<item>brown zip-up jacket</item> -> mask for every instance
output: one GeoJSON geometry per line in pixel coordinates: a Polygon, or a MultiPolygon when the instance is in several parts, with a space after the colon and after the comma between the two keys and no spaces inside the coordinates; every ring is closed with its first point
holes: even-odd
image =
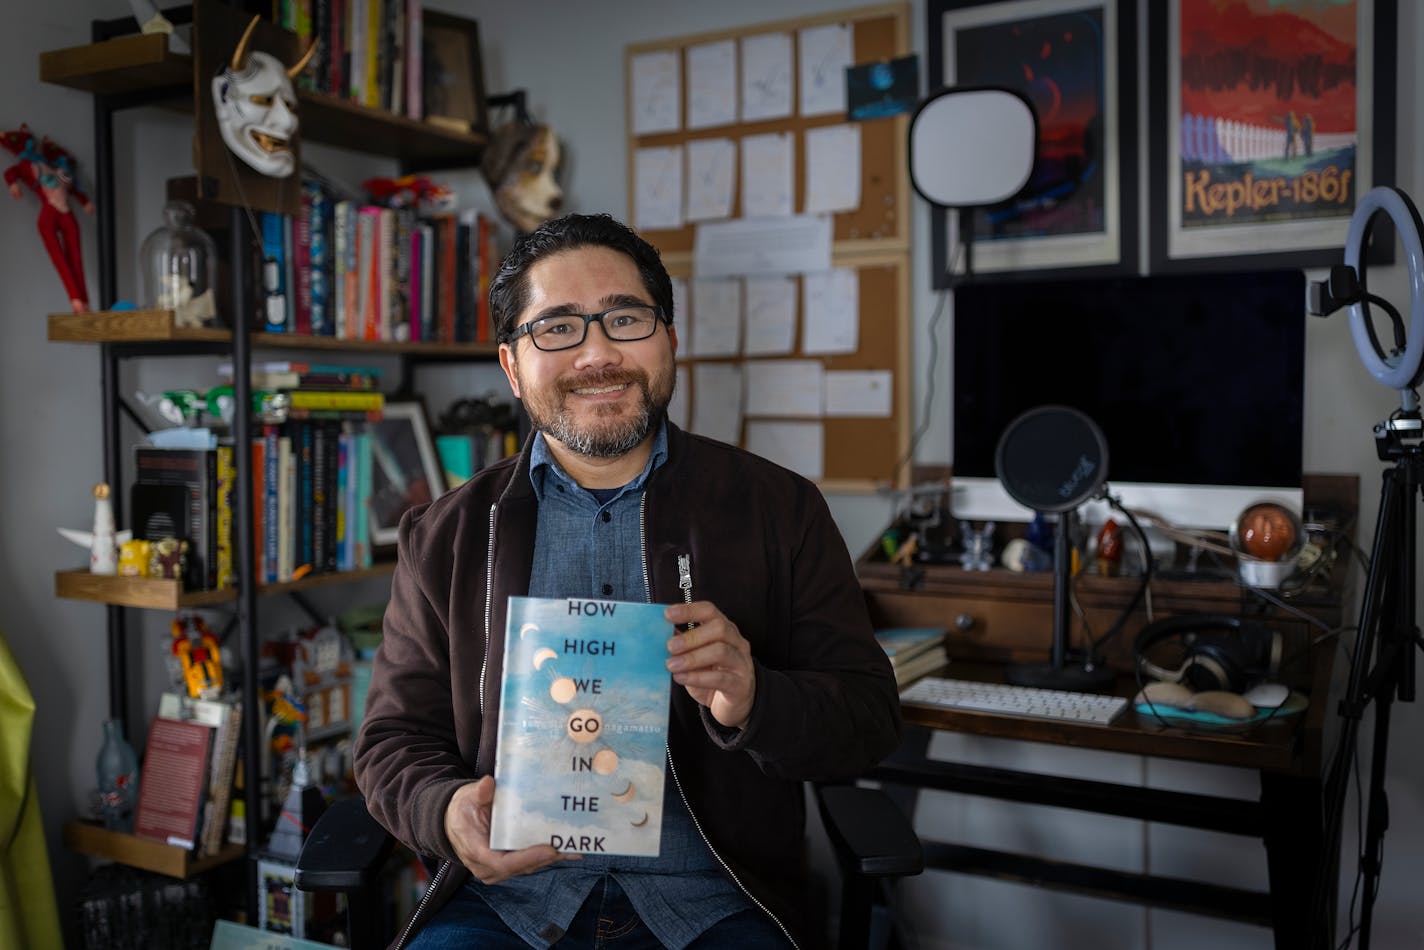
{"type": "MultiPolygon", "coordinates": [[[[748,453],[668,426],[668,460],[650,476],[642,503],[644,567],[653,603],[708,599],[724,612],[750,644],[758,675],[754,707],[743,731],[727,731],[674,683],[668,744],[676,786],[721,866],[748,897],[803,946],[809,943],[800,916],[805,875],[803,781],[851,778],[893,751],[900,734],[898,697],[889,661],[876,643],[848,551],[822,497],[812,482],[748,453]],[[690,591],[678,568],[679,556],[690,556],[690,591]]],[[[446,859],[404,936],[413,932],[468,878],[444,833],[444,812],[457,787],[493,771],[508,596],[528,593],[538,505],[529,478],[529,444],[520,455],[482,471],[462,487],[403,517],[399,531],[399,558],[355,756],[356,779],[374,818],[420,854],[446,859]]]]}

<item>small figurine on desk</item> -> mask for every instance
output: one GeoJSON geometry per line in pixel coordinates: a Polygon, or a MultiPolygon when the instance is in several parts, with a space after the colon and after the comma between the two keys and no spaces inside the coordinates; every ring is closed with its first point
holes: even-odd
{"type": "Polygon", "coordinates": [[[92,531],[86,532],[61,527],[57,529],[61,535],[72,542],[90,550],[90,573],[98,575],[115,575],[118,571],[118,547],[133,538],[130,530],[116,531],[110,488],[107,483],[102,482],[95,485],[93,492],[95,507],[92,531]]]}
{"type": "Polygon", "coordinates": [[[75,184],[76,162],[71,154],[48,138],[38,140],[25,123],[17,129],[0,133],[0,144],[18,157],[18,161],[5,170],[4,179],[13,198],[22,199],[21,184],[27,185],[41,200],[38,227],[41,238],[67,293],[72,310],[79,313],[89,311],[89,300],[85,281],[78,223],[70,206],[71,196],[87,214],[94,214],[94,204],[75,184]]]}
{"type": "Polygon", "coordinates": [[[964,550],[960,557],[960,562],[964,570],[987,571],[991,569],[993,560],[992,539],[995,528],[995,522],[986,522],[976,530],[970,521],[960,521],[961,543],[964,550]]]}
{"type": "Polygon", "coordinates": [[[182,683],[191,698],[212,699],[221,694],[223,686],[223,672],[219,640],[202,617],[196,614],[180,615],[174,618],[171,625],[172,642],[171,649],[181,668],[182,683]]]}
{"type": "Polygon", "coordinates": [[[1097,552],[1096,557],[1098,572],[1101,576],[1108,577],[1117,576],[1120,570],[1123,553],[1123,541],[1120,526],[1112,519],[1108,519],[1098,533],[1096,541],[1097,552]]]}

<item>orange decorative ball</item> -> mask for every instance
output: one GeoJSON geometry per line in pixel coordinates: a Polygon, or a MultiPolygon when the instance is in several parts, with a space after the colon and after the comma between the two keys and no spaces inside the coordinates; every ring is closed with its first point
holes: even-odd
{"type": "Polygon", "coordinates": [[[1251,509],[1243,515],[1238,531],[1242,549],[1250,556],[1261,560],[1278,561],[1285,557],[1294,547],[1296,540],[1296,530],[1292,520],[1287,512],[1273,505],[1261,505],[1251,509]]]}

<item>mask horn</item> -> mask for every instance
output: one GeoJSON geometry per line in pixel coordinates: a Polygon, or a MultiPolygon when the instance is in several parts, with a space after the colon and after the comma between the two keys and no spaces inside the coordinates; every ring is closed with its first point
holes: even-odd
{"type": "Polygon", "coordinates": [[[295,80],[311,60],[317,48],[317,41],[314,39],[299,61],[287,70],[287,74],[291,79],[295,80]]]}
{"type": "Polygon", "coordinates": [[[234,52],[231,62],[231,70],[238,73],[244,68],[247,57],[247,48],[253,33],[260,19],[260,14],[253,16],[234,52]]]}

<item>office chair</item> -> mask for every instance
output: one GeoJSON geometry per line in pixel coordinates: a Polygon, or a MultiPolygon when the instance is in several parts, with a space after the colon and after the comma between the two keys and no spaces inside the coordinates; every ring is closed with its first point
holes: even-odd
{"type": "MultiPolygon", "coordinates": [[[[919,874],[923,869],[923,851],[906,815],[882,790],[851,785],[815,786],[818,809],[836,858],[841,878],[841,904],[837,946],[843,950],[862,950],[868,945],[873,907],[880,884],[887,879],[919,874]]],[[[347,898],[351,950],[384,947],[389,941],[381,918],[380,869],[393,850],[394,840],[370,815],[361,797],[338,802],[322,814],[301,849],[294,878],[296,887],[302,891],[345,893],[347,898]]]]}

